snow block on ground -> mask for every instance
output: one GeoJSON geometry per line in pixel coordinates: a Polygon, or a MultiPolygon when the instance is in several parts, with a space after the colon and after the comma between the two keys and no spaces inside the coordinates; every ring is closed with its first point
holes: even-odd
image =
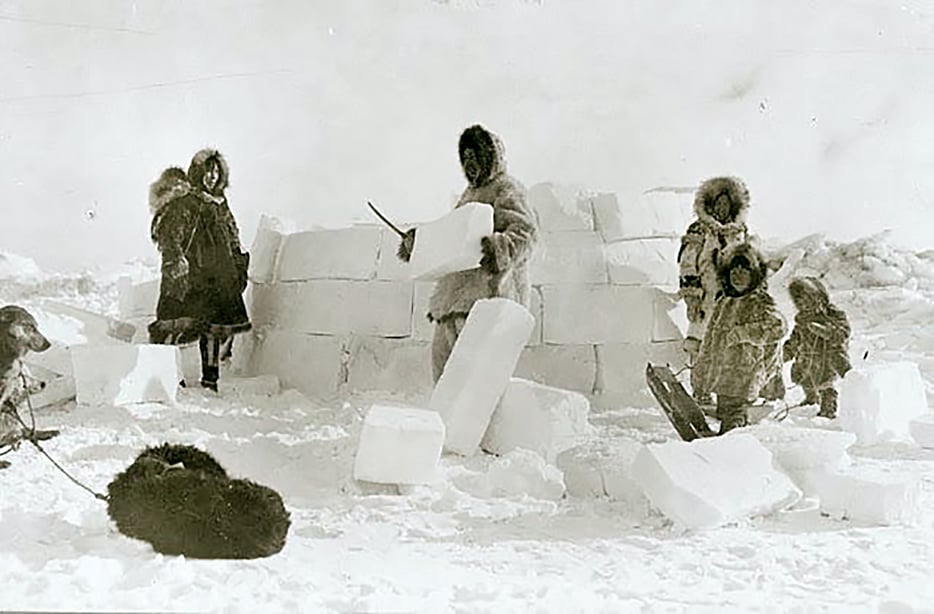
{"type": "Polygon", "coordinates": [[[641,487],[632,478],[632,465],[637,454],[643,446],[639,441],[626,438],[600,438],[577,446],[561,453],[557,458],[557,467],[564,472],[564,478],[568,494],[579,498],[593,498],[607,496],[610,500],[625,503],[640,515],[644,515],[648,512],[649,503],[641,487]]]}
{"type": "Polygon", "coordinates": [[[606,245],[606,257],[609,280],[611,284],[624,285],[677,286],[679,279],[677,256],[680,246],[680,240],[675,238],[648,238],[644,239],[619,241],[606,245]]]}
{"type": "Polygon", "coordinates": [[[776,463],[785,470],[801,470],[838,467],[847,460],[847,449],[856,442],[856,436],[850,432],[776,424],[756,424],[743,429],[740,433],[752,435],[771,452],[776,463]]]}
{"type": "Polygon", "coordinates": [[[69,367],[67,375],[56,372],[35,364],[26,364],[25,369],[31,378],[43,382],[44,386],[40,391],[30,394],[29,401],[32,407],[36,409],[60,404],[74,399],[76,395],[76,388],[74,380],[71,374],[72,369],[69,367]]]}
{"type": "Polygon", "coordinates": [[[448,273],[477,268],[482,257],[481,239],[493,233],[493,209],[491,205],[480,203],[466,203],[441,218],[418,227],[410,263],[412,278],[424,280],[437,279],[448,273]]]}
{"type": "Polygon", "coordinates": [[[253,299],[254,317],[257,326],[269,324],[280,328],[312,334],[353,334],[388,337],[407,337],[411,334],[413,298],[413,284],[409,282],[384,281],[312,280],[303,282],[279,283],[254,289],[253,299]]]}
{"type": "Polygon", "coordinates": [[[934,449],[934,413],[928,413],[910,422],[909,427],[912,438],[923,448],[934,449]]]}
{"type": "Polygon", "coordinates": [[[920,481],[917,476],[908,474],[899,475],[880,468],[854,467],[839,471],[813,471],[812,478],[815,492],[820,501],[821,511],[835,518],[882,525],[911,525],[916,523],[924,516],[920,503],[920,481]]]}
{"type": "Polygon", "coordinates": [[[166,345],[116,345],[84,345],[71,348],[76,388],[76,397],[79,404],[96,405],[100,404],[117,405],[152,402],[175,402],[179,379],[176,347],[166,345]]]}
{"type": "Polygon", "coordinates": [[[599,234],[592,231],[576,231],[574,232],[554,232],[544,233],[534,252],[530,265],[531,284],[590,283],[606,283],[608,279],[605,246],[599,234]]]}
{"type": "Polygon", "coordinates": [[[690,443],[679,441],[645,445],[637,454],[632,467],[634,481],[640,485],[651,502],[667,516],[680,524],[692,529],[713,528],[745,517],[768,514],[788,506],[800,499],[802,493],[788,477],[773,467],[771,453],[753,436],[739,433],[734,436],[695,440],[690,443]]]}
{"type": "Polygon", "coordinates": [[[590,405],[588,399],[579,393],[544,385],[518,378],[511,378],[494,412],[481,444],[483,450],[496,454],[502,454],[518,448],[530,450],[541,454],[546,461],[553,464],[559,453],[574,446],[593,432],[588,420],[590,405]]]}
{"type": "Polygon", "coordinates": [[[594,347],[586,344],[560,345],[543,344],[526,347],[521,354],[515,370],[515,376],[547,385],[588,394],[593,392],[596,373],[596,361],[594,347]]]}
{"type": "Polygon", "coordinates": [[[363,423],[354,464],[354,479],[363,481],[393,484],[427,484],[434,480],[445,437],[445,426],[439,414],[433,411],[419,409],[373,405],[368,411],[363,423]]]}
{"type": "Polygon", "coordinates": [[[562,471],[549,464],[537,453],[523,449],[516,449],[498,458],[490,464],[485,473],[472,472],[455,476],[452,481],[457,488],[480,498],[499,497],[529,497],[535,499],[558,501],[564,496],[565,488],[562,471]]]}
{"type": "Polygon", "coordinates": [[[178,354],[177,358],[178,372],[179,379],[185,381],[186,385],[191,386],[197,386],[201,378],[201,362],[200,351],[198,343],[196,343],[179,346],[174,346],[177,350],[178,354]]]}
{"type": "Polygon", "coordinates": [[[594,231],[594,218],[591,194],[581,185],[569,184],[540,183],[533,186],[529,189],[527,197],[529,205],[537,212],[541,229],[545,231],[594,231]]]}
{"type": "Polygon", "coordinates": [[[428,406],[441,414],[446,426],[445,450],[468,456],[474,453],[486,430],[497,404],[514,372],[520,354],[534,326],[534,319],[531,313],[519,304],[508,299],[480,299],[473,306],[454,346],[443,373],[432,393],[428,406]]]}
{"type": "Polygon", "coordinates": [[[910,422],[928,412],[924,385],[918,366],[913,362],[903,361],[854,366],[843,379],[840,390],[837,420],[842,429],[855,433],[860,444],[869,445],[887,440],[909,438],[910,422]]]}
{"type": "Polygon", "coordinates": [[[375,273],[381,232],[378,226],[355,226],[349,228],[305,231],[288,235],[284,240],[279,255],[277,281],[302,281],[316,279],[333,279],[366,280],[371,279],[375,273]]]}
{"type": "Polygon", "coordinates": [[[135,284],[129,276],[123,276],[118,279],[118,312],[121,320],[130,320],[135,318],[150,317],[155,315],[160,288],[160,280],[156,279],[135,284]]]}
{"type": "Polygon", "coordinates": [[[272,374],[278,377],[283,387],[296,389],[312,398],[328,397],[337,393],[341,377],[341,367],[343,358],[342,343],[339,337],[323,335],[311,335],[289,331],[271,329],[256,335],[255,349],[251,358],[250,372],[254,374],[272,374]]]}
{"type": "MultiPolygon", "coordinates": [[[[45,315],[51,315],[66,319],[74,328],[72,338],[67,345],[74,345],[84,343],[102,344],[109,343],[129,343],[135,334],[136,330],[134,326],[126,322],[69,305],[45,299],[40,306],[45,315]]],[[[44,322],[40,321],[40,330],[45,331],[44,322]]],[[[50,339],[54,338],[54,334],[46,334],[50,339]]]]}
{"type": "Polygon", "coordinates": [[[408,339],[391,339],[353,336],[345,342],[347,385],[352,391],[378,391],[407,394],[412,393],[426,393],[431,390],[433,383],[431,371],[431,355],[430,344],[426,342],[415,342],[408,339]]]}
{"type": "Polygon", "coordinates": [[[649,342],[652,336],[654,317],[655,289],[646,287],[582,284],[561,284],[563,285],[542,287],[544,309],[543,324],[543,342],[557,344],[605,343],[618,342],[649,342]]]}

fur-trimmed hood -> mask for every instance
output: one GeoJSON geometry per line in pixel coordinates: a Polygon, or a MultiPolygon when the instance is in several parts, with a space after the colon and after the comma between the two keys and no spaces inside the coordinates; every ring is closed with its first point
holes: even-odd
{"type": "Polygon", "coordinates": [[[464,168],[464,155],[467,148],[473,149],[481,168],[479,175],[476,182],[472,182],[467,178],[472,187],[476,188],[487,184],[506,173],[506,163],[505,150],[502,140],[496,135],[477,123],[465,129],[460,137],[458,146],[460,163],[464,168]]]}
{"type": "Polygon", "coordinates": [[[829,293],[824,285],[818,278],[809,276],[793,278],[788,287],[789,293],[796,305],[800,303],[800,298],[806,297],[811,299],[812,303],[816,306],[818,310],[826,310],[830,303],[829,293]]]}
{"type": "Polygon", "coordinates": [[[716,226],[725,225],[714,217],[712,209],[718,197],[724,193],[729,197],[731,204],[731,220],[727,223],[744,224],[750,203],[750,196],[746,184],[740,179],[736,177],[716,177],[704,181],[697,190],[694,203],[694,211],[700,221],[716,226]]]}
{"type": "Polygon", "coordinates": [[[205,167],[209,160],[213,160],[217,161],[219,168],[219,178],[217,184],[211,192],[212,196],[221,196],[229,185],[229,168],[224,157],[218,150],[211,148],[205,148],[198,152],[194,155],[189,166],[187,176],[191,185],[203,191],[202,179],[204,175],[205,167]]]}
{"type": "Polygon", "coordinates": [[[159,211],[162,207],[172,201],[185,196],[191,192],[191,187],[186,174],[180,167],[170,167],[164,171],[156,181],[151,184],[149,191],[149,204],[151,213],[154,214],[159,211]]]}
{"type": "Polygon", "coordinates": [[[766,287],[767,263],[761,254],[750,243],[743,243],[723,253],[722,264],[718,270],[724,294],[729,297],[741,297],[758,289],[766,287]],[[751,277],[749,287],[741,293],[735,289],[730,281],[730,271],[737,267],[745,267],[750,271],[751,277]]]}

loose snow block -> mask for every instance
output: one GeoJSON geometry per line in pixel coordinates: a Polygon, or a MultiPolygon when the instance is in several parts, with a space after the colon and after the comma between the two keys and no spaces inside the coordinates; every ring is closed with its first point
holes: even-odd
{"type": "Polygon", "coordinates": [[[572,448],[561,453],[557,458],[557,467],[563,472],[568,495],[584,498],[608,497],[612,501],[623,502],[640,517],[648,513],[649,503],[641,487],[632,478],[632,465],[643,444],[633,439],[621,438],[602,438],[572,448]]]}
{"type": "Polygon", "coordinates": [[[637,454],[632,467],[634,481],[640,485],[651,502],[671,519],[689,528],[695,529],[716,527],[745,517],[768,514],[799,501],[802,493],[788,477],[773,467],[771,454],[753,435],[737,434],[735,436],[699,439],[689,443],[678,441],[646,445],[637,454]]]}
{"type": "Polygon", "coordinates": [[[920,480],[914,475],[898,475],[878,468],[856,467],[847,470],[830,472],[820,471],[812,473],[814,489],[820,501],[821,511],[833,517],[874,524],[891,525],[914,525],[922,516],[920,501],[920,480]]]}
{"type": "MultiPolygon", "coordinates": [[[[72,338],[67,341],[69,345],[85,343],[103,344],[124,342],[129,343],[136,331],[135,327],[119,320],[69,305],[45,299],[40,306],[46,316],[51,315],[68,320],[73,328],[72,338]]],[[[40,330],[46,330],[43,326],[44,322],[40,320],[40,330]]],[[[54,334],[46,335],[54,339],[54,334]]]]}
{"type": "Polygon", "coordinates": [[[76,387],[77,403],[92,405],[102,404],[121,405],[151,402],[175,402],[179,380],[178,375],[177,350],[174,346],[160,345],[90,345],[76,346],[71,349],[76,387]]]}
{"type": "Polygon", "coordinates": [[[466,203],[441,218],[418,227],[414,246],[410,261],[411,275],[414,279],[430,280],[439,278],[448,273],[477,268],[482,257],[481,239],[493,233],[493,207],[483,203],[466,203]]]}
{"type": "Polygon", "coordinates": [[[374,276],[379,248],[381,231],[378,226],[354,226],[356,227],[330,230],[315,230],[291,234],[285,237],[279,256],[278,273],[277,281],[301,281],[315,279],[334,279],[367,280],[374,276]]]}
{"type": "Polygon", "coordinates": [[[628,342],[649,342],[652,336],[654,319],[655,289],[646,287],[576,284],[565,284],[557,286],[542,286],[544,308],[543,325],[543,343],[564,344],[628,342]]]}
{"type": "Polygon", "coordinates": [[[678,286],[678,275],[677,256],[680,246],[680,240],[673,238],[649,238],[615,242],[606,246],[606,259],[610,283],[620,285],[678,286]]]}
{"type": "Polygon", "coordinates": [[[912,438],[923,448],[934,449],[934,414],[928,413],[910,422],[909,427],[912,438]]]}
{"type": "Polygon", "coordinates": [[[869,445],[882,441],[909,437],[909,425],[912,420],[926,414],[928,410],[924,386],[917,364],[904,361],[856,366],[846,374],[841,383],[837,421],[843,429],[855,433],[860,444],[869,445]]]}
{"type": "Polygon", "coordinates": [[[743,429],[741,433],[752,435],[771,452],[776,463],[785,470],[805,470],[823,468],[833,469],[839,467],[847,458],[847,449],[856,442],[856,436],[852,433],[840,431],[775,424],[756,424],[743,429]]]}
{"type": "Polygon", "coordinates": [[[30,377],[45,384],[40,391],[30,394],[29,401],[32,407],[36,409],[61,404],[75,398],[76,391],[74,379],[71,375],[71,367],[69,367],[67,375],[56,372],[35,364],[26,364],[25,369],[30,377]]]}
{"type": "Polygon", "coordinates": [[[123,276],[118,279],[118,311],[121,320],[154,316],[158,300],[160,285],[160,280],[156,279],[138,283],[134,283],[129,276],[123,276]]]}
{"type": "Polygon", "coordinates": [[[605,247],[598,233],[591,231],[577,231],[575,232],[557,232],[545,233],[533,255],[530,266],[531,284],[590,283],[606,283],[608,279],[605,247]]]}
{"type": "Polygon", "coordinates": [[[563,184],[541,183],[531,187],[528,192],[528,201],[532,208],[537,212],[542,230],[547,231],[594,231],[594,218],[591,196],[583,186],[574,184],[563,184]]]}
{"type": "Polygon", "coordinates": [[[354,464],[354,479],[363,481],[392,484],[427,484],[434,480],[445,437],[445,425],[437,412],[418,409],[372,405],[364,420],[354,464]]]}
{"type": "Polygon", "coordinates": [[[178,375],[180,380],[184,380],[187,385],[195,386],[200,380],[202,375],[201,364],[201,357],[198,343],[195,343],[182,346],[175,346],[177,350],[178,354],[176,361],[178,366],[178,375]]]}
{"type": "Polygon", "coordinates": [[[502,454],[521,447],[538,453],[549,463],[554,463],[558,453],[572,447],[592,432],[588,419],[590,404],[587,398],[579,393],[544,385],[518,378],[511,378],[496,408],[481,444],[483,450],[496,454],[502,454]]]}
{"type": "Polygon", "coordinates": [[[473,306],[453,349],[443,373],[430,396],[429,407],[441,414],[446,426],[445,450],[469,456],[476,450],[486,430],[497,404],[513,374],[518,358],[534,326],[534,319],[530,312],[519,304],[508,299],[497,298],[479,300],[473,306]]]}

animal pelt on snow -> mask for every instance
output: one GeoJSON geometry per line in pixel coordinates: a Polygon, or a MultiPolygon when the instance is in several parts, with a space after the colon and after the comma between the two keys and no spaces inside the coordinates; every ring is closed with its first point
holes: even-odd
{"type": "Polygon", "coordinates": [[[211,455],[192,446],[167,443],[145,449],[126,470],[119,474],[108,486],[108,513],[123,535],[149,542],[159,553],[205,559],[248,559],[264,557],[278,553],[284,546],[290,523],[289,514],[276,491],[248,480],[230,478],[224,469],[211,455]]]}

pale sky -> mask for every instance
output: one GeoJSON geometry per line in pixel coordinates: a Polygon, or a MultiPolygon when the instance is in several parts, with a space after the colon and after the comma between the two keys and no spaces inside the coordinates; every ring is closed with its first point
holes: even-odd
{"type": "Polygon", "coordinates": [[[464,185],[455,150],[459,132],[470,123],[481,122],[505,140],[510,171],[528,186],[544,181],[581,183],[591,190],[618,192],[624,205],[640,191],[660,185],[692,186],[712,174],[735,174],[747,179],[754,200],[749,221],[759,235],[793,238],[816,231],[846,240],[892,227],[897,241],[917,249],[934,248],[934,149],[934,14],[920,2],[717,0],[556,0],[266,1],[0,1],[0,197],[6,217],[0,227],[0,250],[30,256],[49,271],[104,266],[156,254],[148,239],[147,187],[167,165],[187,165],[193,152],[208,144],[223,150],[231,166],[230,202],[249,245],[260,213],[283,216],[306,228],[372,220],[364,204],[370,198],[399,221],[426,221],[443,214],[464,185]]]}

